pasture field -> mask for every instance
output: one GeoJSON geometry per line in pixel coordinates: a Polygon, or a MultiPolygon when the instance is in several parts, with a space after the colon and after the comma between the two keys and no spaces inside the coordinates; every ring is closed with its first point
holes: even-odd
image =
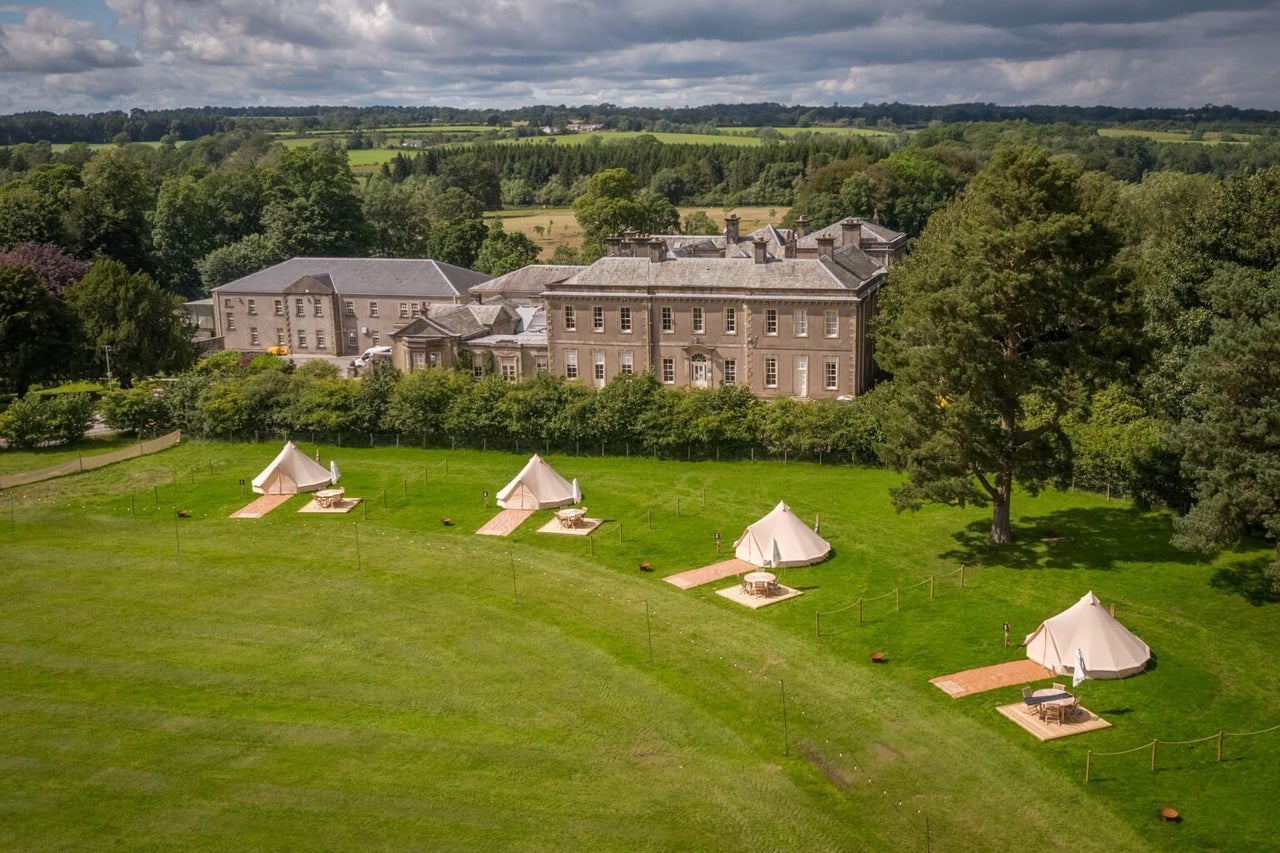
{"type": "Polygon", "coordinates": [[[1115,128],[1099,128],[1097,132],[1099,136],[1113,138],[1128,136],[1141,136],[1156,142],[1195,143],[1211,145],[1224,144],[1245,144],[1261,138],[1261,134],[1237,133],[1227,134],[1231,138],[1224,140],[1220,131],[1205,131],[1200,139],[1193,139],[1190,132],[1145,130],[1117,127],[1115,128]]]}
{"type": "Polygon", "coordinates": [[[642,137],[652,137],[665,144],[752,146],[761,145],[761,140],[757,137],[726,134],[701,134],[634,131],[597,131],[586,133],[575,133],[551,136],[535,136],[498,140],[495,144],[546,144],[569,145],[604,144],[620,141],[627,141],[642,137]]]}
{"type": "MultiPolygon", "coordinates": [[[[583,241],[583,234],[571,208],[537,208],[516,208],[487,212],[486,219],[501,219],[506,231],[521,231],[539,246],[542,260],[549,259],[556,246],[563,244],[579,249],[583,241]]],[[[744,234],[770,223],[778,224],[791,208],[779,205],[771,207],[757,206],[746,206],[729,209],[703,206],[686,206],[678,208],[681,219],[693,211],[701,210],[719,224],[728,213],[734,213],[740,217],[740,230],[744,234]]]]}
{"type": "Polygon", "coordinates": [[[526,461],[515,453],[299,446],[340,465],[347,494],[366,498],[350,515],[299,515],[300,497],[258,520],[227,518],[254,496],[244,487],[279,447],[187,441],[164,453],[0,494],[0,717],[3,721],[0,845],[7,849],[421,848],[459,850],[1003,850],[1050,846],[1079,850],[1257,850],[1275,844],[1270,806],[1280,775],[1280,732],[1229,740],[1221,764],[1207,745],[1165,745],[1216,733],[1256,731],[1278,724],[1277,603],[1258,586],[1266,548],[1243,549],[1206,562],[1171,549],[1168,517],[1082,494],[1019,495],[1013,509],[1018,546],[991,554],[981,543],[989,520],[983,511],[936,508],[898,516],[888,502],[892,472],[803,464],[703,463],[551,455],[560,473],[581,480],[589,516],[605,520],[590,538],[536,533],[552,513],[539,512],[506,540],[473,535],[494,512],[492,496],[526,461]],[[1082,704],[1112,722],[1112,728],[1041,744],[993,710],[1019,698],[1016,686],[956,700],[926,682],[934,676],[1021,657],[1001,639],[1004,619],[1020,637],[1091,589],[1157,653],[1157,666],[1134,679],[1084,682],[1082,704]],[[737,533],[781,499],[806,521],[817,517],[836,554],[823,565],[777,571],[804,596],[753,612],[714,594],[733,579],[681,592],[661,577],[725,558],[737,533]],[[1159,769],[1151,772],[1148,751],[1096,759],[1086,785],[1084,757],[1136,747],[1160,739],[1159,769]],[[1161,806],[1179,808],[1182,823],[1156,821],[1161,806]],[[870,651],[886,652],[888,665],[870,664],[870,651]],[[866,599],[861,625],[851,604],[866,599]]]}

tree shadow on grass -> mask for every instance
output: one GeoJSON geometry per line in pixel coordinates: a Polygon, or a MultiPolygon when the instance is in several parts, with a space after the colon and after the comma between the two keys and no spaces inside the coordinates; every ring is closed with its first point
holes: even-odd
{"type": "Polygon", "coordinates": [[[1208,582],[1211,587],[1218,590],[1239,595],[1252,606],[1280,603],[1280,590],[1276,589],[1272,578],[1265,573],[1271,562],[1271,557],[1260,557],[1237,561],[1216,570],[1208,582]]]}
{"type": "Polygon", "coordinates": [[[1133,561],[1174,563],[1190,565],[1199,561],[1197,557],[1176,549],[1170,543],[1171,531],[1167,517],[1127,507],[1089,507],[1064,509],[1040,516],[1019,518],[1013,525],[1013,544],[992,547],[987,541],[990,530],[990,519],[973,522],[955,534],[956,547],[941,553],[942,558],[976,566],[997,566],[1019,569],[1114,569],[1118,563],[1133,561]]]}

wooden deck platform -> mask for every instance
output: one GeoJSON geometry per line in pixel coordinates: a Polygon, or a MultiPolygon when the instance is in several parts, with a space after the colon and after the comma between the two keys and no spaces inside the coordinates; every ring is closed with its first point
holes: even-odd
{"type": "Polygon", "coordinates": [[[692,570],[664,577],[663,580],[682,589],[687,589],[729,577],[757,570],[758,567],[745,561],[734,558],[692,570]]]}
{"type": "Polygon", "coordinates": [[[1111,723],[1082,707],[1076,708],[1075,713],[1061,724],[1043,721],[1038,715],[1029,713],[1024,702],[1019,702],[997,707],[997,711],[1042,741],[1074,735],[1109,727],[1111,723]]]}
{"type": "Polygon", "coordinates": [[[1052,671],[1033,661],[1025,659],[955,673],[934,678],[929,681],[954,698],[960,697],[1013,685],[1024,685],[1050,678],[1056,677],[1052,671]]]}
{"type": "Polygon", "coordinates": [[[260,496],[250,503],[230,515],[230,518],[260,518],[295,496],[287,494],[267,494],[260,496]]]}
{"type": "Polygon", "coordinates": [[[533,514],[534,510],[504,509],[476,531],[476,535],[508,536],[533,514]]]}

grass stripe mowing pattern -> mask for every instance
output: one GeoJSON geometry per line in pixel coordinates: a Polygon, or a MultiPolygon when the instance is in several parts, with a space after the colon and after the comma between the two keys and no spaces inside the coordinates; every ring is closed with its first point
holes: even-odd
{"type": "Polygon", "coordinates": [[[592,539],[536,534],[550,513],[537,514],[507,540],[472,535],[496,510],[485,505],[525,459],[500,453],[320,448],[321,460],[338,459],[347,492],[368,502],[346,517],[298,515],[299,497],[259,521],[226,518],[249,499],[239,487],[275,456],[277,446],[185,443],[170,452],[15,491],[12,536],[0,543],[0,704],[6,724],[0,843],[9,848],[101,846],[107,839],[135,848],[423,846],[453,849],[616,850],[926,849],[925,817],[936,849],[1006,849],[1033,841],[1086,849],[1251,849],[1270,842],[1262,805],[1280,777],[1280,745],[1263,737],[1232,742],[1233,760],[1219,764],[1196,752],[1172,753],[1159,773],[1112,757],[1083,785],[1083,753],[1273,724],[1275,604],[1251,604],[1240,594],[1267,552],[1254,548],[1202,563],[1168,548],[1168,519],[1084,494],[1017,498],[1017,549],[990,555],[976,544],[987,522],[982,511],[938,508],[897,516],[886,499],[892,473],[807,465],[656,462],[648,459],[550,458],[564,476],[580,478],[592,516],[607,519],[592,539]],[[926,682],[937,674],[1018,657],[1002,647],[1001,621],[1024,633],[1092,588],[1160,655],[1155,672],[1121,682],[1085,682],[1085,704],[1112,720],[1113,729],[1040,745],[993,712],[1017,690],[952,700],[926,682]],[[715,561],[714,532],[727,552],[739,531],[782,499],[807,521],[818,511],[837,556],[820,566],[778,572],[805,596],[752,613],[715,595],[716,584],[681,592],[660,576],[715,561]],[[914,584],[937,574],[934,600],[924,585],[868,604],[827,619],[815,637],[813,614],[914,584]],[[1189,818],[1177,826],[1157,824],[1154,809],[1172,803],[1189,818]],[[888,651],[889,666],[871,667],[868,652],[888,651]],[[953,573],[967,561],[965,590],[953,573]]]}

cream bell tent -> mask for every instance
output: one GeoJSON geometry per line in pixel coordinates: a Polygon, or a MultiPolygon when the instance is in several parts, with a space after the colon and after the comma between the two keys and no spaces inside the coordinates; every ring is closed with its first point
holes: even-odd
{"type": "Polygon", "coordinates": [[[784,502],[780,502],[771,512],[753,524],[749,525],[735,543],[735,557],[757,566],[774,568],[807,565],[819,562],[826,558],[831,549],[830,544],[794,515],[784,502]]]}
{"type": "Polygon", "coordinates": [[[310,458],[289,441],[277,456],[252,482],[253,491],[262,494],[292,494],[319,490],[331,484],[332,472],[310,458]]]}
{"type": "Polygon", "coordinates": [[[572,505],[575,501],[575,494],[572,484],[555,471],[545,460],[535,453],[513,480],[497,493],[497,505],[509,509],[544,509],[572,505]]]}
{"type": "Polygon", "coordinates": [[[1067,610],[1044,621],[1025,641],[1027,656],[1059,674],[1074,673],[1078,649],[1081,653],[1090,678],[1122,678],[1142,671],[1151,657],[1149,646],[1119,623],[1090,591],[1067,610]]]}

